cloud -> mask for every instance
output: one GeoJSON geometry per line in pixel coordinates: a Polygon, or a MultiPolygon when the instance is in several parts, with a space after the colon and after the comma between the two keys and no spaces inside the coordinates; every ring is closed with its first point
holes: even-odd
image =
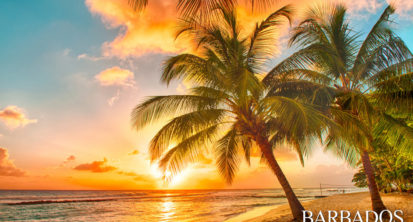
{"type": "Polygon", "coordinates": [[[105,157],[103,161],[95,161],[91,163],[81,164],[77,166],[74,168],[75,170],[84,171],[90,171],[96,173],[100,173],[112,171],[117,169],[117,168],[113,166],[107,165],[107,161],[108,162],[106,158],[105,157]]]}
{"type": "Polygon", "coordinates": [[[115,56],[123,58],[133,56],[139,56],[148,53],[176,53],[184,48],[175,42],[176,22],[176,1],[172,0],[156,0],[150,1],[149,5],[143,13],[138,13],[128,5],[128,1],[110,0],[86,0],[85,2],[89,10],[92,14],[100,16],[103,23],[110,29],[120,28],[121,31],[117,37],[111,41],[103,44],[102,48],[104,56],[115,56]]]}
{"type": "Polygon", "coordinates": [[[274,153],[278,161],[294,161],[298,160],[297,154],[294,152],[285,148],[281,148],[283,149],[276,149],[274,153]]]}
{"type": "Polygon", "coordinates": [[[413,20],[413,1],[409,0],[353,0],[348,0],[343,3],[348,7],[350,15],[366,18],[370,15],[377,13],[381,13],[384,8],[389,4],[395,5],[396,9],[396,14],[398,14],[402,20],[413,20]]]}
{"type": "Polygon", "coordinates": [[[134,172],[120,171],[116,172],[120,175],[130,176],[135,177],[140,176],[134,172]]]}
{"type": "MultiPolygon", "coordinates": [[[[297,161],[298,159],[298,157],[295,151],[292,151],[289,145],[282,145],[280,146],[279,146],[275,149],[274,154],[278,162],[279,161],[285,161],[283,162],[290,161],[297,161]]],[[[261,158],[261,153],[260,149],[256,146],[254,146],[251,152],[251,155],[252,157],[261,158]]]]}
{"type": "Polygon", "coordinates": [[[139,183],[148,184],[152,186],[157,182],[155,178],[153,176],[145,174],[138,174],[134,172],[124,171],[117,171],[118,174],[121,175],[132,177],[134,178],[132,179],[139,183]]]}
{"type": "Polygon", "coordinates": [[[77,158],[73,155],[69,156],[66,160],[66,162],[69,162],[77,160],[75,159],[77,158]]]}
{"type": "MultiPolygon", "coordinates": [[[[120,29],[119,34],[113,39],[102,44],[103,56],[114,56],[122,58],[140,56],[146,53],[174,53],[181,52],[189,48],[188,40],[183,39],[175,40],[175,35],[177,28],[177,23],[176,0],[151,0],[144,12],[138,13],[132,9],[126,0],[85,0],[85,4],[93,15],[99,16],[108,29],[120,29]]],[[[412,18],[413,1],[409,0],[333,0],[330,2],[342,3],[346,5],[351,16],[366,19],[371,15],[379,12],[388,2],[394,2],[398,9],[397,13],[403,17],[408,17],[412,18]]],[[[254,21],[258,18],[263,19],[262,15],[268,15],[272,10],[263,11],[257,14],[251,15],[251,9],[249,4],[245,5],[241,0],[239,9],[241,24],[245,25],[254,21]]],[[[284,4],[293,4],[297,11],[307,10],[308,6],[309,7],[326,1],[320,0],[309,1],[303,0],[287,0],[281,2],[284,4]]]]}
{"type": "Polygon", "coordinates": [[[2,110],[0,110],[0,120],[9,128],[13,130],[14,129],[25,126],[32,123],[36,123],[38,121],[35,119],[31,119],[27,118],[22,109],[16,106],[8,106],[2,110]]]}
{"type": "Polygon", "coordinates": [[[375,13],[384,6],[384,2],[382,2],[378,0],[348,0],[343,3],[348,7],[350,14],[360,16],[365,16],[367,11],[368,14],[373,14],[375,13]]]}
{"type": "Polygon", "coordinates": [[[101,85],[106,86],[124,86],[131,87],[135,85],[134,77],[134,73],[129,70],[120,68],[121,67],[115,66],[104,70],[95,76],[95,78],[101,85]]]}
{"type": "Polygon", "coordinates": [[[119,100],[120,96],[120,92],[118,89],[116,95],[113,96],[107,100],[109,106],[113,106],[116,101],[119,100]]]}
{"type": "Polygon", "coordinates": [[[84,54],[79,54],[77,57],[78,60],[82,60],[83,58],[83,60],[98,61],[103,59],[106,57],[99,57],[91,56],[87,54],[83,53],[84,54]]]}
{"type": "Polygon", "coordinates": [[[132,152],[127,155],[136,155],[140,154],[139,150],[133,150],[132,152]]]}
{"type": "Polygon", "coordinates": [[[9,155],[7,149],[3,148],[0,147],[0,176],[11,176],[20,177],[25,175],[25,172],[22,170],[17,168],[14,164],[9,158],[9,155]]]}
{"type": "Polygon", "coordinates": [[[64,165],[75,161],[76,159],[77,158],[73,155],[70,155],[70,156],[66,158],[66,159],[63,163],[62,165],[64,165]]]}
{"type": "Polygon", "coordinates": [[[64,48],[62,55],[64,56],[68,56],[70,54],[71,50],[72,49],[67,48],[65,50],[64,48]]]}
{"type": "Polygon", "coordinates": [[[134,178],[135,181],[142,183],[156,183],[156,180],[151,176],[147,175],[143,175],[137,174],[134,178]]]}
{"type": "MultiPolygon", "coordinates": [[[[413,21],[413,1],[409,0],[399,0],[395,1],[390,1],[395,4],[396,10],[396,12],[401,18],[402,19],[413,21]]],[[[388,1],[389,3],[389,0],[388,1]]]]}

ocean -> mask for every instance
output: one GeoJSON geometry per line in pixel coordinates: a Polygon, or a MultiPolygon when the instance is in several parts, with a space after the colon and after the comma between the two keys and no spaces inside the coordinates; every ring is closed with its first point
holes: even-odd
{"type": "MultiPolygon", "coordinates": [[[[117,191],[18,191],[0,190],[0,221],[149,221],[195,221],[212,222],[223,221],[258,207],[273,206],[288,203],[281,189],[257,189],[255,190],[153,190],[117,191]]],[[[300,200],[311,200],[320,195],[320,189],[294,189],[300,200]]],[[[323,195],[332,195],[342,191],[334,189],[323,190],[323,195]]],[[[361,189],[354,188],[350,189],[346,188],[346,192],[357,192],[361,189]]]]}

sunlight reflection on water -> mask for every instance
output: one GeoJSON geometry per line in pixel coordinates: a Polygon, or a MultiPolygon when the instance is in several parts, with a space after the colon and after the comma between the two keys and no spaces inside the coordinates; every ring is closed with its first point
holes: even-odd
{"type": "Polygon", "coordinates": [[[171,198],[167,198],[163,199],[161,211],[162,213],[161,217],[161,221],[170,221],[175,213],[175,208],[174,203],[169,199],[171,198]]]}

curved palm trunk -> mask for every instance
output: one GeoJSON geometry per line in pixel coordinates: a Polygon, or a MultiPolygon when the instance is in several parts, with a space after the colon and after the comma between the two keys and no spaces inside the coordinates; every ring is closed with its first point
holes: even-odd
{"type": "Polygon", "coordinates": [[[256,142],[267,161],[272,170],[277,177],[278,180],[284,191],[294,218],[297,221],[302,221],[303,219],[303,214],[304,208],[299,201],[289,183],[282,170],[278,164],[275,158],[270,145],[267,139],[263,138],[257,138],[256,142]]]}
{"type": "Polygon", "coordinates": [[[362,161],[367,180],[370,193],[372,205],[373,210],[378,213],[386,209],[386,208],[381,198],[375,179],[374,170],[371,163],[368,152],[364,151],[362,155],[362,161]]]}

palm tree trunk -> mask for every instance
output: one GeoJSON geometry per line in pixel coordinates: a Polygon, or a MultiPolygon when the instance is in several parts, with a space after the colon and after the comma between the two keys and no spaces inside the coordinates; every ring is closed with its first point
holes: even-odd
{"type": "Polygon", "coordinates": [[[304,208],[296,196],[288,181],[279,165],[276,160],[272,151],[271,146],[266,138],[258,137],[256,141],[260,149],[267,161],[272,170],[277,177],[278,180],[284,191],[288,201],[293,216],[296,221],[303,221],[303,214],[304,208]]]}
{"type": "Polygon", "coordinates": [[[386,208],[381,198],[376,181],[375,180],[374,170],[371,163],[368,152],[364,151],[362,155],[362,161],[364,169],[367,179],[369,189],[372,203],[372,207],[375,212],[378,213],[386,209],[386,208]]]}

